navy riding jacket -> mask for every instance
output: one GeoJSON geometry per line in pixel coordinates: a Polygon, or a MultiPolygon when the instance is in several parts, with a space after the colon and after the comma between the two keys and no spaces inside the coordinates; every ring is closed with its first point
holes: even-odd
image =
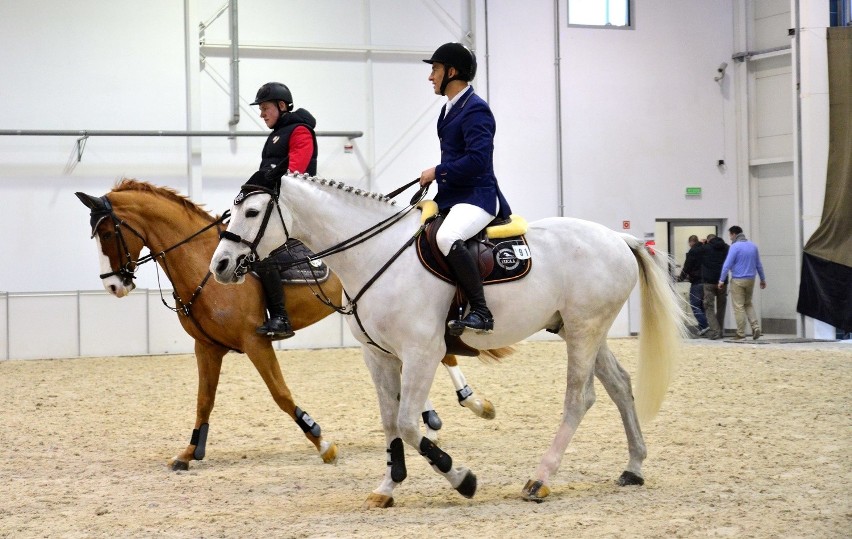
{"type": "Polygon", "coordinates": [[[464,203],[475,205],[500,218],[508,218],[512,210],[500,190],[493,169],[493,141],[496,130],[496,123],[488,104],[474,92],[473,87],[469,87],[445,116],[446,105],[442,108],[437,127],[441,150],[441,162],[436,168],[436,181],[438,192],[434,199],[444,214],[455,204],[464,203]],[[499,199],[499,211],[496,203],[499,199]]]}

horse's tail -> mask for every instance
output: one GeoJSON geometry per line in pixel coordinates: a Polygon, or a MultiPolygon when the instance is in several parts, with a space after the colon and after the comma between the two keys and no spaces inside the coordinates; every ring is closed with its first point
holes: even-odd
{"type": "Polygon", "coordinates": [[[676,362],[682,340],[687,334],[686,328],[687,314],[680,304],[682,300],[675,291],[668,271],[670,256],[666,253],[655,250],[652,254],[641,241],[631,235],[623,234],[638,263],[641,300],[641,323],[639,337],[639,356],[635,403],[640,422],[644,424],[652,420],[659,410],[675,370],[676,362]]]}
{"type": "Polygon", "coordinates": [[[500,360],[511,355],[516,351],[514,347],[503,347],[495,349],[480,350],[479,359],[484,363],[499,363],[500,360]]]}

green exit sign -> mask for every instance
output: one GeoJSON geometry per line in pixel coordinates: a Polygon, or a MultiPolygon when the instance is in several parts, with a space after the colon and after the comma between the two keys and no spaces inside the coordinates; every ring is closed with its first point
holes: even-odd
{"type": "Polygon", "coordinates": [[[686,187],[686,196],[701,196],[702,192],[702,188],[700,187],[686,187]]]}

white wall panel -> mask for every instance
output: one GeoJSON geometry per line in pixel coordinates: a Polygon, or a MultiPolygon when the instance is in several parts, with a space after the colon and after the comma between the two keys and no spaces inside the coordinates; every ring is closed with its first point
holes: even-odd
{"type": "Polygon", "coordinates": [[[7,312],[8,304],[8,294],[4,293],[0,293],[0,359],[9,359],[8,352],[9,337],[7,324],[8,322],[7,312]]]}
{"type": "Polygon", "coordinates": [[[725,131],[734,127],[734,111],[730,88],[733,70],[719,83],[713,80],[719,65],[732,56],[731,2],[681,2],[678,10],[663,2],[638,3],[635,30],[564,28],[561,52],[563,61],[564,169],[568,215],[594,220],[620,230],[623,219],[632,221],[630,232],[641,237],[655,232],[656,218],[724,218],[735,214],[736,162],[734,139],[725,131]],[[685,200],[686,186],[703,187],[701,200],[685,200]],[[718,159],[724,159],[729,167],[717,168],[718,159]],[[685,24],[686,20],[703,21],[700,25],[685,24]]]}
{"type": "MultiPolygon", "coordinates": [[[[555,61],[555,33],[552,2],[529,2],[520,10],[515,2],[489,2],[488,7],[489,41],[488,62],[491,79],[489,101],[497,123],[494,158],[495,172],[502,190],[514,213],[525,216],[529,221],[559,214],[557,154],[558,135],[556,118],[555,61]]],[[[475,81],[474,85],[478,92],[485,93],[485,81],[475,81]]]]}
{"type": "MultiPolygon", "coordinates": [[[[149,290],[147,294],[148,308],[149,346],[151,354],[159,354],[192,353],[194,349],[194,340],[184,331],[177,314],[166,308],[162,303],[159,290],[149,290]]],[[[168,302],[171,297],[170,292],[163,292],[168,302]]]]}
{"type": "Polygon", "coordinates": [[[148,304],[146,296],[143,291],[137,291],[123,298],[117,298],[105,292],[81,293],[79,306],[80,318],[80,356],[144,355],[148,353],[148,328],[146,323],[148,304]]]}
{"type": "Polygon", "coordinates": [[[752,40],[752,50],[762,50],[790,45],[790,39],[786,31],[791,27],[790,0],[754,0],[754,24],[752,40]]]}
{"type": "Polygon", "coordinates": [[[788,240],[794,236],[796,227],[793,190],[793,171],[791,163],[755,166],[754,174],[757,182],[759,214],[756,231],[746,231],[747,236],[758,245],[769,288],[755,293],[760,295],[761,316],[766,318],[791,319],[795,317],[795,309],[799,289],[791,284],[796,282],[797,269],[793,243],[788,240]]]}
{"type": "Polygon", "coordinates": [[[755,101],[754,114],[754,144],[752,159],[783,158],[791,160],[794,147],[793,136],[793,113],[790,106],[792,99],[790,56],[780,56],[754,62],[754,97],[755,101]]]}
{"type": "Polygon", "coordinates": [[[76,293],[46,295],[32,294],[9,297],[9,359],[58,358],[76,356],[78,351],[78,317],[76,293]]]}

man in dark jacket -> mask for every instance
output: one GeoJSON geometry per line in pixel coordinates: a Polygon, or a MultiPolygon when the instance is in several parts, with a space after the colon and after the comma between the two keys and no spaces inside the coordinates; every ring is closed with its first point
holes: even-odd
{"type": "Polygon", "coordinates": [[[704,336],[709,330],[708,322],[704,312],[704,289],[701,270],[704,244],[698,240],[697,235],[691,235],[688,240],[690,248],[686,256],[684,265],[678,279],[679,283],[686,280],[690,281],[690,305],[698,325],[698,336],[704,336]]]}
{"type": "MultiPolygon", "coordinates": [[[[270,181],[278,180],[288,172],[316,175],[318,150],[315,132],[316,120],[306,109],[293,110],[293,97],[287,86],[278,82],[271,82],[261,86],[252,105],[259,105],[261,118],[272,131],[268,137],[263,149],[259,171],[265,173],[265,178],[270,181]]],[[[285,306],[284,292],[278,267],[267,260],[257,264],[256,270],[263,286],[269,318],[265,323],[257,328],[257,333],[267,335],[273,340],[286,339],[294,335],[285,306]]]]}
{"type": "MultiPolygon", "coordinates": [[[[724,322],[727,300],[727,287],[718,288],[717,284],[720,280],[721,270],[728,253],[729,248],[728,244],[714,234],[710,234],[704,247],[701,268],[704,291],[704,305],[705,315],[709,325],[708,337],[714,340],[722,339],[724,332],[724,322]]],[[[724,281],[727,285],[727,276],[724,281]]]]}

